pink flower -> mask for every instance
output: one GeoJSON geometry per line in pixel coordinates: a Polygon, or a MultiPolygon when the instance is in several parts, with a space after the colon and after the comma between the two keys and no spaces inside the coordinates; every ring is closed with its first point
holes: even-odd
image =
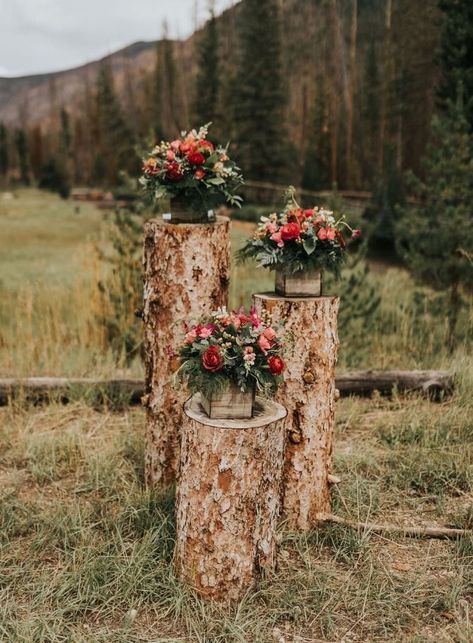
{"type": "Polygon", "coordinates": [[[254,353],[254,351],[253,347],[249,346],[248,346],[244,348],[244,353],[247,354],[254,353]]]}
{"type": "Polygon", "coordinates": [[[361,235],[361,231],[360,229],[356,229],[352,231],[352,239],[355,239],[360,237],[361,235]]]}
{"type": "Polygon", "coordinates": [[[257,314],[256,310],[253,306],[250,310],[250,314],[248,322],[249,321],[251,321],[253,328],[257,328],[261,325],[262,321],[258,314],[257,314]]]}
{"type": "Polygon", "coordinates": [[[272,327],[267,327],[269,328],[266,328],[263,334],[269,341],[273,341],[276,336],[276,333],[272,327]]]}
{"type": "Polygon", "coordinates": [[[268,222],[266,225],[266,229],[272,234],[276,233],[278,230],[278,226],[276,223],[272,222],[268,222]]]}
{"type": "Polygon", "coordinates": [[[236,330],[238,330],[241,326],[241,321],[240,316],[236,315],[237,314],[232,314],[231,317],[231,321],[236,330]]]}
{"type": "Polygon", "coordinates": [[[271,235],[270,239],[277,243],[278,246],[280,247],[284,247],[284,242],[281,237],[281,232],[276,232],[271,235]]]}
{"type": "Polygon", "coordinates": [[[328,227],[330,228],[327,228],[327,239],[330,240],[334,240],[336,236],[336,229],[332,227],[328,227]]]}
{"type": "Polygon", "coordinates": [[[206,327],[204,327],[200,330],[199,335],[199,337],[202,339],[208,339],[212,334],[212,330],[206,327]]]}
{"type": "Polygon", "coordinates": [[[188,344],[192,344],[197,338],[197,334],[196,329],[192,329],[192,330],[186,333],[185,338],[185,343],[188,344]]]}
{"type": "Polygon", "coordinates": [[[177,151],[179,148],[181,144],[181,141],[177,139],[173,141],[172,141],[170,145],[172,150],[177,151]]]}
{"type": "Polygon", "coordinates": [[[174,161],[176,157],[175,152],[172,150],[168,150],[166,154],[166,156],[167,160],[172,161],[174,161]]]}
{"type": "Polygon", "coordinates": [[[325,228],[321,228],[317,233],[317,237],[321,240],[326,240],[327,238],[327,229],[325,228]]]}
{"type": "Polygon", "coordinates": [[[266,354],[269,349],[271,348],[271,344],[269,340],[262,333],[258,339],[258,345],[264,354],[266,354]]]}

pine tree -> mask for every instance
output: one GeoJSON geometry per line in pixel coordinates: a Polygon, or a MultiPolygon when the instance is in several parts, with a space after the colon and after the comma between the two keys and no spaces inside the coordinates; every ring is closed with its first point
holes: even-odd
{"type": "Polygon", "coordinates": [[[460,285],[473,283],[473,219],[470,206],[473,202],[473,139],[467,116],[467,110],[460,96],[456,103],[449,102],[447,114],[433,120],[433,140],[425,163],[426,179],[422,182],[416,179],[413,192],[422,202],[422,206],[411,209],[404,214],[397,227],[397,243],[399,252],[416,276],[436,288],[449,291],[448,333],[447,342],[451,352],[455,347],[457,322],[462,302],[460,285]]]}
{"type": "Polygon", "coordinates": [[[31,156],[30,154],[32,172],[36,180],[40,175],[41,169],[43,165],[43,138],[42,131],[40,126],[35,126],[30,134],[31,146],[31,156]]]}
{"type": "Polygon", "coordinates": [[[15,130],[15,135],[14,140],[18,159],[20,175],[20,181],[25,185],[29,185],[30,181],[30,174],[29,151],[28,141],[24,130],[19,128],[15,130]]]}
{"type": "Polygon", "coordinates": [[[457,90],[460,83],[462,86],[466,115],[469,125],[473,130],[473,3],[469,0],[440,0],[439,6],[443,14],[443,20],[439,60],[444,72],[438,91],[440,102],[445,110],[448,101],[455,101],[457,97],[457,90]]]}
{"type": "Polygon", "coordinates": [[[180,122],[176,94],[176,73],[174,55],[174,43],[168,38],[166,22],[163,26],[163,35],[161,41],[157,43],[156,54],[155,79],[154,95],[153,99],[154,125],[155,136],[157,140],[162,140],[174,135],[183,127],[180,122]]]}
{"type": "Polygon", "coordinates": [[[0,121],[0,176],[4,178],[7,176],[9,168],[9,155],[8,140],[7,129],[4,123],[0,121]]]}
{"type": "Polygon", "coordinates": [[[70,120],[68,111],[63,107],[60,114],[61,124],[61,144],[64,154],[68,155],[70,151],[72,141],[72,137],[70,124],[70,120]]]}
{"type": "Polygon", "coordinates": [[[279,3],[275,0],[243,0],[240,11],[241,53],[236,81],[235,102],[233,109],[237,139],[237,159],[250,179],[277,181],[283,177],[286,163],[287,137],[285,123],[285,94],[283,82],[281,59],[281,41],[279,19],[279,3]]]}
{"type": "Polygon", "coordinates": [[[97,124],[98,134],[98,153],[95,160],[95,179],[100,181],[103,177],[109,185],[116,185],[121,170],[136,174],[139,168],[137,156],[134,150],[132,134],[125,121],[122,110],[114,89],[112,72],[109,64],[105,61],[100,68],[97,82],[96,95],[97,124]]]}
{"type": "MultiPolygon", "coordinates": [[[[218,50],[219,46],[219,41],[217,20],[212,8],[211,14],[209,19],[204,27],[198,47],[198,70],[196,82],[194,105],[194,109],[196,124],[203,124],[209,122],[215,123],[218,122],[218,103],[220,95],[220,77],[219,54],[218,50]]],[[[213,129],[215,133],[215,126],[213,129]]]]}
{"type": "Polygon", "coordinates": [[[328,98],[324,81],[320,76],[317,83],[317,92],[312,112],[311,124],[312,124],[311,132],[305,154],[302,181],[302,187],[311,190],[318,190],[330,187],[330,143],[329,120],[327,112],[328,98]]]}

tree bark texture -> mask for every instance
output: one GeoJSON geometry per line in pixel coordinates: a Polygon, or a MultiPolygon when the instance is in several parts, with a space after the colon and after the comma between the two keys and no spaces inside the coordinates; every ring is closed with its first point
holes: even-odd
{"type": "Polygon", "coordinates": [[[331,507],[329,474],[331,473],[335,399],[335,369],[338,346],[337,320],[339,301],[338,297],[294,298],[283,298],[273,294],[256,294],[253,298],[258,311],[266,310],[271,313],[274,323],[284,323],[286,331],[292,334],[294,342],[286,356],[286,366],[284,383],[279,389],[276,399],[287,408],[288,414],[285,421],[286,437],[285,460],[282,490],[282,508],[289,527],[296,529],[307,530],[317,521],[316,515],[321,512],[329,513],[331,507]]]}
{"type": "Polygon", "coordinates": [[[174,482],[179,459],[180,430],[182,422],[182,409],[186,396],[185,388],[175,389],[171,381],[175,364],[169,355],[170,349],[175,349],[183,337],[183,322],[196,320],[202,315],[227,305],[230,262],[230,223],[228,219],[219,217],[214,224],[173,224],[154,219],[145,223],[144,258],[144,307],[143,311],[145,354],[145,393],[143,402],[147,410],[145,460],[146,479],[149,485],[166,484],[174,482]]]}
{"type": "Polygon", "coordinates": [[[186,402],[176,506],[177,533],[176,537],[175,564],[177,575],[203,596],[221,601],[238,601],[256,581],[261,569],[274,567],[276,545],[275,534],[280,508],[280,488],[284,456],[284,418],[287,412],[280,404],[256,397],[254,417],[250,419],[212,420],[207,417],[200,403],[200,394],[186,402]]]}

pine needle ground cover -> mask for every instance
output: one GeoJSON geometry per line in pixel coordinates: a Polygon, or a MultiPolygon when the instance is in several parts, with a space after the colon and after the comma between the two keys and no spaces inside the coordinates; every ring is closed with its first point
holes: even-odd
{"type": "MultiPolygon", "coordinates": [[[[409,641],[470,641],[473,576],[473,539],[459,542],[381,536],[336,525],[297,535],[280,526],[278,570],[229,612],[201,601],[175,579],[172,568],[174,538],[173,489],[158,493],[146,491],[143,481],[143,412],[137,409],[119,413],[95,410],[80,402],[64,406],[0,408],[0,641],[96,643],[115,641],[218,642],[409,641]]],[[[335,492],[335,513],[350,519],[404,525],[436,525],[473,527],[473,404],[470,396],[473,372],[465,363],[460,370],[457,389],[452,399],[436,405],[418,397],[385,399],[347,399],[337,402],[335,471],[342,479],[335,492]]]]}

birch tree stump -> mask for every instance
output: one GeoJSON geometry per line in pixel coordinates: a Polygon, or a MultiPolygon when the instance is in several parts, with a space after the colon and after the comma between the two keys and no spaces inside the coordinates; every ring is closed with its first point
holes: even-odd
{"type": "Polygon", "coordinates": [[[223,601],[239,600],[256,581],[261,570],[275,566],[275,532],[280,509],[280,488],[284,456],[284,418],[287,412],[280,404],[256,397],[254,417],[250,419],[212,420],[204,413],[198,393],[186,403],[183,429],[176,511],[177,528],[175,558],[175,564],[177,575],[203,596],[223,601]]]}
{"type": "Polygon", "coordinates": [[[286,357],[286,367],[283,384],[279,388],[276,399],[287,408],[288,414],[285,421],[286,437],[285,459],[282,490],[282,508],[289,527],[306,530],[314,524],[318,513],[329,513],[331,505],[329,476],[332,465],[332,448],[335,404],[335,369],[338,346],[337,320],[339,301],[338,297],[284,298],[274,294],[254,294],[254,302],[258,311],[266,310],[271,313],[274,323],[285,322],[285,329],[293,335],[294,343],[286,357]]]}
{"type": "Polygon", "coordinates": [[[222,306],[227,306],[228,295],[230,256],[230,219],[218,217],[214,224],[170,224],[156,218],[146,222],[144,230],[144,307],[143,312],[145,356],[145,392],[143,403],[147,409],[146,420],[145,468],[147,483],[153,485],[174,482],[179,459],[180,430],[182,422],[182,409],[186,396],[185,390],[173,388],[171,381],[175,364],[169,355],[170,348],[175,348],[182,338],[184,320],[193,320],[222,306]]]}

